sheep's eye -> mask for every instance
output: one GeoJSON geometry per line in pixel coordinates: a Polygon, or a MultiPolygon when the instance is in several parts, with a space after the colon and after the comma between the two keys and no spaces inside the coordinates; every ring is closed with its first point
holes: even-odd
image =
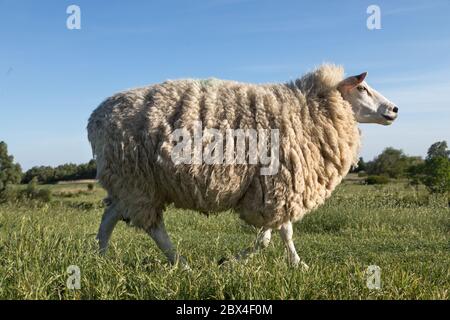
{"type": "Polygon", "coordinates": [[[366,90],[367,89],[363,86],[358,86],[357,89],[358,91],[362,92],[366,90]]]}

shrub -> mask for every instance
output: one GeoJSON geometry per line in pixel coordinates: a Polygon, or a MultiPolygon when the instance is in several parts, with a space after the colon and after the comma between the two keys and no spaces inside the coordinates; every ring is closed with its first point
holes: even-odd
{"type": "Polygon", "coordinates": [[[374,185],[385,184],[389,183],[389,178],[385,176],[372,175],[370,176],[369,176],[365,179],[365,183],[369,185],[374,185]]]}
{"type": "Polygon", "coordinates": [[[37,200],[43,202],[50,202],[52,199],[52,194],[50,190],[46,188],[45,189],[41,189],[32,195],[32,199],[35,200],[37,200]]]}
{"type": "Polygon", "coordinates": [[[362,171],[358,172],[358,177],[367,177],[367,173],[365,171],[362,171]]]}
{"type": "Polygon", "coordinates": [[[29,182],[26,189],[26,192],[30,194],[37,192],[37,187],[38,181],[37,177],[33,177],[29,182]]]}
{"type": "Polygon", "coordinates": [[[18,190],[8,185],[0,193],[0,203],[9,202],[10,202],[14,201],[18,199],[18,190]]]}
{"type": "Polygon", "coordinates": [[[90,183],[87,185],[88,191],[93,191],[94,189],[94,184],[92,183],[90,183]]]}
{"type": "Polygon", "coordinates": [[[45,188],[46,189],[35,189],[28,187],[25,189],[10,188],[10,187],[3,191],[0,196],[0,203],[9,202],[15,202],[37,201],[47,203],[52,200],[52,194],[50,190],[45,188]]]}
{"type": "Polygon", "coordinates": [[[20,190],[16,193],[16,199],[19,200],[25,201],[26,200],[36,200],[42,202],[50,202],[52,198],[52,194],[50,190],[45,188],[41,189],[37,189],[37,179],[35,176],[28,184],[26,189],[20,190]]]}
{"type": "Polygon", "coordinates": [[[66,191],[54,192],[53,195],[57,197],[66,198],[73,198],[82,196],[91,194],[88,192],[90,191],[82,190],[77,190],[73,191],[66,191]]]}

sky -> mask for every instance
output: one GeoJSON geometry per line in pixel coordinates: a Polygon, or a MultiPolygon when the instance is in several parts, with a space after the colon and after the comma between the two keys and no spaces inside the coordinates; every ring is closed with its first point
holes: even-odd
{"type": "Polygon", "coordinates": [[[408,155],[424,155],[433,142],[450,139],[450,0],[345,1],[243,0],[176,0],[152,1],[48,0],[44,1],[0,0],[0,140],[7,142],[10,152],[25,170],[36,165],[52,165],[88,162],[92,157],[85,127],[90,113],[107,97],[119,91],[178,78],[204,78],[213,77],[254,83],[283,82],[294,80],[325,61],[343,65],[348,76],[368,71],[367,82],[399,107],[399,118],[390,126],[360,124],[363,135],[361,154],[368,161],[388,146],[402,149],[408,155]],[[73,4],[81,8],[81,30],[71,30],[66,27],[67,7],[73,4]],[[378,5],[381,12],[381,29],[371,30],[367,29],[368,5],[378,5]]]}

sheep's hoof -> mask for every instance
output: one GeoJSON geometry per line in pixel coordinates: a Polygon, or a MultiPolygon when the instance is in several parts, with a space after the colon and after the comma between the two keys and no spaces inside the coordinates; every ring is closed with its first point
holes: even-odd
{"type": "Polygon", "coordinates": [[[187,262],[186,258],[180,256],[175,263],[175,265],[183,271],[191,272],[192,270],[187,262]]]}
{"type": "Polygon", "coordinates": [[[190,272],[188,273],[192,272],[192,270],[188,264],[182,264],[180,267],[182,271],[186,272],[190,272]]]}
{"type": "Polygon", "coordinates": [[[300,267],[302,271],[307,272],[309,269],[309,267],[305,262],[301,261],[300,263],[300,267]]]}
{"type": "Polygon", "coordinates": [[[221,257],[223,258],[219,259],[217,263],[219,267],[223,267],[232,264],[232,263],[240,261],[241,260],[234,258],[236,257],[221,257]]]}
{"type": "Polygon", "coordinates": [[[295,257],[293,257],[292,260],[289,260],[291,266],[295,268],[299,268],[300,270],[305,272],[309,270],[309,266],[304,262],[297,256],[295,257]]]}
{"type": "Polygon", "coordinates": [[[309,270],[309,266],[304,262],[303,261],[299,261],[297,262],[292,264],[294,268],[300,269],[301,271],[306,272],[309,270]]]}

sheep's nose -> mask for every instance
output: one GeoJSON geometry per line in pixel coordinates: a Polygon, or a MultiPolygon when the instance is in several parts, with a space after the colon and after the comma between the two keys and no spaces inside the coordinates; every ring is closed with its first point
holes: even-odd
{"type": "Polygon", "coordinates": [[[394,113],[398,113],[398,107],[394,107],[393,110],[394,113]]]}

